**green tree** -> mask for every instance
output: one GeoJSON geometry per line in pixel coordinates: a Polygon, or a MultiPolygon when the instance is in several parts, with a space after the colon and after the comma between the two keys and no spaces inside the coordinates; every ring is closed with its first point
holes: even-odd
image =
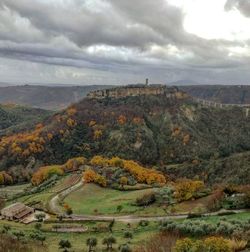
{"type": "Polygon", "coordinates": [[[107,246],[107,250],[110,251],[108,250],[112,250],[113,243],[114,245],[116,243],[116,239],[112,236],[110,236],[108,237],[103,239],[103,244],[107,246]]]}
{"type": "Polygon", "coordinates": [[[87,239],[86,243],[88,247],[88,251],[90,252],[95,250],[92,249],[97,246],[97,239],[95,237],[91,237],[87,239]]]}
{"type": "Polygon", "coordinates": [[[63,251],[64,252],[68,252],[71,247],[72,247],[71,243],[67,240],[61,240],[59,243],[59,249],[62,249],[63,251]]]}
{"type": "Polygon", "coordinates": [[[35,227],[36,230],[40,230],[42,226],[42,224],[40,223],[36,223],[34,227],[35,227]]]}
{"type": "Polygon", "coordinates": [[[40,214],[36,214],[35,217],[36,218],[38,222],[43,222],[44,218],[45,220],[46,215],[43,213],[38,213],[40,214]]]}
{"type": "Polygon", "coordinates": [[[132,252],[132,250],[129,246],[128,244],[124,244],[120,246],[119,247],[119,251],[122,252],[132,252]]]}
{"type": "Polygon", "coordinates": [[[118,205],[116,211],[117,209],[118,214],[119,213],[122,211],[123,207],[122,205],[118,205]]]}
{"type": "Polygon", "coordinates": [[[11,229],[12,228],[8,225],[4,225],[3,228],[3,233],[8,233],[11,229]]]}
{"type": "Polygon", "coordinates": [[[44,241],[46,240],[46,236],[44,235],[40,232],[35,232],[31,234],[30,235],[31,239],[36,240],[41,242],[41,245],[44,245],[44,241]]]}
{"type": "Polygon", "coordinates": [[[115,219],[113,219],[109,224],[109,226],[108,227],[110,232],[112,233],[113,231],[113,227],[115,223],[115,219]]]}
{"type": "Polygon", "coordinates": [[[17,238],[18,242],[21,238],[25,236],[25,234],[21,231],[15,231],[14,230],[13,235],[17,238]]]}
{"type": "Polygon", "coordinates": [[[127,231],[124,233],[124,238],[131,240],[133,238],[133,234],[131,232],[127,231]]]}

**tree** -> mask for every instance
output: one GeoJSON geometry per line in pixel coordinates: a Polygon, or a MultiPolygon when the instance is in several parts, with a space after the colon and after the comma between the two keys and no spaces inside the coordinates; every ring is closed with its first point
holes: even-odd
{"type": "Polygon", "coordinates": [[[124,238],[131,240],[133,238],[133,234],[131,232],[127,231],[124,233],[124,238]]]}
{"type": "Polygon", "coordinates": [[[128,184],[128,180],[126,176],[125,178],[124,176],[120,178],[120,184],[122,188],[123,190],[124,188],[124,186],[128,184]]]}
{"type": "Polygon", "coordinates": [[[122,211],[123,207],[122,205],[118,205],[116,211],[117,209],[118,214],[119,213],[122,211]]]}
{"type": "Polygon", "coordinates": [[[108,237],[103,239],[103,244],[107,246],[107,250],[110,251],[108,250],[112,250],[112,245],[116,243],[116,239],[112,236],[110,236],[108,237]]]}
{"type": "Polygon", "coordinates": [[[21,231],[15,231],[14,230],[13,235],[17,238],[18,242],[21,238],[25,236],[25,234],[21,231]]]}
{"type": "Polygon", "coordinates": [[[40,214],[36,214],[35,217],[36,218],[38,222],[43,222],[44,218],[45,220],[46,215],[43,213],[38,213],[40,214]]]}
{"type": "Polygon", "coordinates": [[[205,188],[203,181],[186,179],[182,179],[178,181],[177,182],[175,186],[175,191],[174,195],[175,197],[179,202],[189,200],[193,198],[195,194],[201,190],[205,188]]]}
{"type": "Polygon", "coordinates": [[[72,215],[73,213],[73,212],[72,208],[68,208],[66,212],[68,216],[69,215],[72,215]]]}
{"type": "Polygon", "coordinates": [[[40,232],[35,232],[30,235],[31,239],[36,240],[41,242],[41,245],[44,245],[44,241],[46,240],[46,236],[44,235],[40,232]]]}
{"type": "Polygon", "coordinates": [[[97,239],[94,237],[90,237],[92,238],[88,238],[86,242],[87,246],[88,246],[88,250],[89,252],[94,251],[93,248],[97,246],[97,239]]]}
{"type": "Polygon", "coordinates": [[[124,244],[120,246],[119,249],[120,252],[132,252],[132,250],[129,246],[128,244],[124,244]]]}
{"type": "Polygon", "coordinates": [[[61,240],[59,243],[59,249],[62,249],[63,251],[64,252],[68,252],[71,247],[72,247],[71,243],[67,240],[61,240]]]}
{"type": "Polygon", "coordinates": [[[115,223],[115,219],[111,219],[113,220],[110,222],[108,227],[110,232],[112,233],[113,231],[113,227],[115,223]]]}
{"type": "Polygon", "coordinates": [[[40,230],[42,226],[41,223],[36,223],[35,225],[35,229],[40,230]]]}
{"type": "Polygon", "coordinates": [[[57,218],[61,223],[63,219],[63,215],[59,214],[61,215],[57,215],[57,218]]]}

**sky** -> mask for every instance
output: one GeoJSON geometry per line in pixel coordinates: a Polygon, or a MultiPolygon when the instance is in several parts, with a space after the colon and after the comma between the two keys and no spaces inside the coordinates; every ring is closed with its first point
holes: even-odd
{"type": "Polygon", "coordinates": [[[16,84],[37,83],[75,84],[80,85],[141,83],[148,77],[151,83],[170,83],[182,80],[188,84],[196,83],[205,84],[250,84],[250,0],[0,0],[0,82],[7,82],[16,84]]]}

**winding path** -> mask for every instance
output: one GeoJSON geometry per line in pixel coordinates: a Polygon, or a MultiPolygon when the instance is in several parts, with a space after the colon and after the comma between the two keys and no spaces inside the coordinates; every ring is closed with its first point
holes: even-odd
{"type": "MultiPolygon", "coordinates": [[[[123,222],[129,223],[133,222],[137,222],[145,220],[150,221],[159,221],[171,219],[180,219],[187,218],[188,214],[171,215],[163,216],[138,216],[130,215],[118,216],[112,215],[108,216],[98,215],[76,215],[74,214],[70,216],[71,219],[75,221],[109,221],[113,220],[123,222]]],[[[56,195],[51,199],[49,203],[49,210],[55,214],[63,214],[63,213],[60,207],[60,199],[64,198],[72,192],[84,185],[84,181],[80,181],[80,182],[56,195]]],[[[218,213],[222,213],[233,212],[230,210],[219,210],[219,211],[208,213],[203,214],[203,216],[214,216],[220,214],[218,213]]],[[[250,212],[250,209],[244,209],[240,210],[233,210],[234,213],[239,213],[250,212]]]]}
{"type": "Polygon", "coordinates": [[[60,200],[64,198],[72,192],[76,190],[82,186],[83,186],[83,182],[81,179],[81,181],[69,188],[68,188],[65,190],[54,196],[49,202],[48,209],[49,207],[50,212],[54,213],[55,214],[62,214],[62,213],[60,205],[60,200]]]}

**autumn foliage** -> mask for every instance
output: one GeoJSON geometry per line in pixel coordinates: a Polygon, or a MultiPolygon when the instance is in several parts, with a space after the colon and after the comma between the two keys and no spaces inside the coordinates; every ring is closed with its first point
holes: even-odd
{"type": "Polygon", "coordinates": [[[77,157],[75,158],[69,159],[62,167],[65,172],[68,172],[78,170],[80,166],[81,166],[87,163],[87,159],[83,157],[77,157]]]}
{"type": "Polygon", "coordinates": [[[204,184],[203,182],[199,180],[181,179],[180,181],[179,179],[175,185],[175,197],[178,201],[182,201],[189,200],[193,198],[194,194],[201,190],[205,188],[204,184]]]}
{"type": "Polygon", "coordinates": [[[13,183],[13,179],[12,178],[9,174],[4,171],[3,171],[1,172],[0,173],[0,185],[9,185],[13,183]]]}
{"type": "Polygon", "coordinates": [[[173,251],[180,252],[188,251],[201,252],[209,252],[213,251],[214,252],[233,252],[232,247],[231,249],[229,240],[225,239],[222,237],[209,237],[203,240],[193,240],[189,238],[182,239],[177,241],[175,246],[175,250],[173,251]]]}
{"type": "Polygon", "coordinates": [[[105,178],[97,173],[91,169],[86,170],[83,174],[83,179],[85,183],[94,183],[98,184],[103,187],[106,187],[107,183],[105,178]]]}
{"type": "Polygon", "coordinates": [[[121,159],[118,157],[114,157],[110,159],[105,158],[101,156],[96,156],[91,159],[90,164],[94,166],[102,166],[100,167],[111,166],[118,167],[122,168],[128,172],[135,177],[135,178],[139,183],[152,184],[157,183],[161,184],[165,184],[166,183],[166,179],[164,175],[157,171],[153,169],[144,168],[144,167],[140,165],[136,162],[131,160],[127,160],[121,159]]]}
{"type": "Polygon", "coordinates": [[[33,185],[37,185],[41,184],[41,183],[49,178],[54,175],[58,175],[60,176],[64,174],[64,172],[61,166],[57,165],[52,165],[54,166],[47,166],[39,168],[38,171],[37,171],[33,174],[32,179],[31,181],[33,185]]]}
{"type": "Polygon", "coordinates": [[[58,175],[60,176],[64,174],[66,172],[74,171],[78,169],[80,169],[78,168],[86,163],[86,159],[83,157],[77,157],[75,158],[69,159],[65,164],[61,165],[56,165],[40,167],[33,175],[31,181],[33,185],[38,185],[49,178],[54,175],[58,175]]]}

